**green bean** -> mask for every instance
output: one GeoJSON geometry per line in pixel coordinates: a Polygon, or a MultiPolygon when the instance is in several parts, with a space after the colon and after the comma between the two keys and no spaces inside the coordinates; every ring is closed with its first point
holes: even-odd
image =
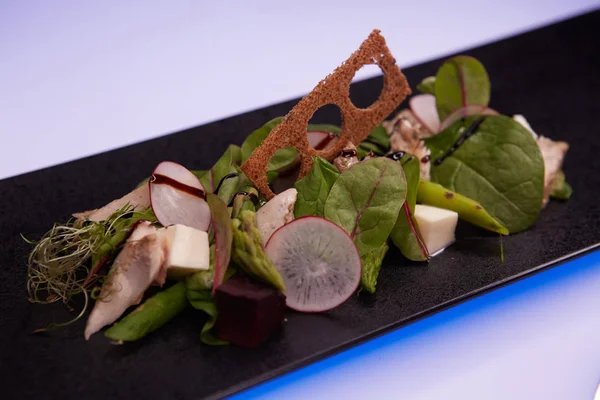
{"type": "Polygon", "coordinates": [[[458,213],[459,218],[484,229],[504,235],[508,235],[510,231],[494,218],[477,202],[467,197],[455,192],[453,192],[436,183],[428,181],[421,180],[417,192],[417,203],[424,204],[454,211],[458,213]]]}
{"type": "Polygon", "coordinates": [[[147,300],[124,318],[115,324],[105,332],[105,336],[113,340],[122,341],[133,341],[138,340],[150,333],[161,327],[182,311],[187,304],[186,289],[184,282],[180,282],[158,293],[147,300]]]}

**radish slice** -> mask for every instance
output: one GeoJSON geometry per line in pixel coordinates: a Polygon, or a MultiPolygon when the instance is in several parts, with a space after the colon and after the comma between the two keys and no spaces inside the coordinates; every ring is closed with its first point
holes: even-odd
{"type": "Polygon", "coordinates": [[[332,309],[347,300],[357,288],[360,281],[362,265],[361,260],[353,240],[337,225],[323,218],[310,216],[297,219],[279,228],[271,237],[266,246],[267,254],[282,276],[286,287],[286,305],[295,310],[305,312],[320,312],[332,309]]]}
{"type": "Polygon", "coordinates": [[[497,115],[498,112],[490,108],[480,105],[467,105],[469,106],[462,107],[455,110],[444,119],[440,125],[439,131],[443,131],[459,119],[474,115],[497,115]]]}
{"type": "Polygon", "coordinates": [[[339,139],[337,135],[327,132],[316,131],[312,131],[307,133],[309,145],[316,150],[324,151],[332,147],[337,141],[339,139]]]}
{"type": "Polygon", "coordinates": [[[150,180],[150,200],[153,211],[159,222],[164,226],[180,224],[204,231],[208,230],[211,218],[210,208],[205,200],[205,190],[196,176],[180,164],[168,161],[164,161],[158,165],[154,171],[150,180]]]}
{"type": "Polygon", "coordinates": [[[440,128],[440,121],[437,109],[435,96],[430,94],[420,94],[412,97],[409,102],[411,110],[420,123],[432,132],[437,133],[440,128]]]}

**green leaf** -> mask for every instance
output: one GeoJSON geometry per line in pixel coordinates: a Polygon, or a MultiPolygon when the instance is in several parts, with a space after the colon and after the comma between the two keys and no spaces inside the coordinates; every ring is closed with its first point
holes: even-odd
{"type": "Polygon", "coordinates": [[[375,155],[379,156],[383,156],[389,151],[390,147],[390,137],[387,133],[386,129],[380,124],[376,127],[374,129],[364,141],[359,145],[357,149],[358,157],[362,158],[370,152],[372,151],[375,155]]]}
{"type": "Polygon", "coordinates": [[[419,230],[417,222],[414,216],[417,195],[417,191],[420,177],[420,163],[419,159],[409,154],[405,154],[399,161],[402,166],[406,178],[407,186],[407,195],[406,200],[401,209],[395,225],[389,237],[400,250],[405,257],[413,261],[426,261],[429,257],[429,253],[419,230]]]}
{"type": "Polygon", "coordinates": [[[362,265],[361,287],[370,293],[375,293],[377,281],[384,257],[389,249],[388,243],[384,243],[380,248],[370,251],[361,257],[362,265]]]}
{"type": "Polygon", "coordinates": [[[215,235],[215,256],[214,281],[213,290],[223,282],[231,257],[231,252],[233,237],[231,220],[227,206],[218,196],[208,193],[206,199],[211,211],[211,225],[215,235]]]}
{"type": "Polygon", "coordinates": [[[188,301],[194,308],[204,312],[208,315],[208,319],[205,323],[201,331],[200,338],[203,343],[210,345],[225,345],[229,343],[215,337],[211,330],[215,323],[217,318],[217,311],[211,289],[213,285],[216,258],[215,249],[215,245],[210,246],[210,269],[205,271],[199,271],[185,279],[185,294],[188,301]]]}
{"type": "Polygon", "coordinates": [[[484,67],[477,59],[467,56],[458,56],[450,59],[444,63],[437,73],[435,81],[435,91],[436,103],[440,120],[444,119],[456,109],[470,105],[478,105],[487,106],[490,99],[490,83],[487,72],[484,67]]]}
{"type": "Polygon", "coordinates": [[[218,339],[211,331],[217,319],[217,310],[215,302],[210,290],[187,290],[186,295],[189,302],[194,308],[204,312],[208,315],[208,319],[205,323],[201,331],[200,338],[203,343],[209,345],[227,345],[228,342],[218,339]]]}
{"type": "Polygon", "coordinates": [[[572,189],[570,185],[566,181],[566,179],[563,171],[562,170],[558,172],[556,177],[552,184],[552,190],[550,194],[551,197],[556,199],[563,200],[567,200],[571,197],[572,193],[572,189]]]}
{"type": "Polygon", "coordinates": [[[367,160],[355,165],[340,175],[334,184],[326,201],[324,212],[325,218],[335,223],[347,232],[353,239],[361,256],[375,249],[379,248],[384,244],[393,228],[406,197],[406,180],[399,164],[387,158],[380,157],[367,160]]]}
{"type": "Polygon", "coordinates": [[[423,79],[417,86],[417,90],[425,94],[431,94],[435,95],[435,86],[436,78],[435,76],[431,76],[423,79]]]}
{"type": "Polygon", "coordinates": [[[529,131],[511,118],[501,115],[484,117],[474,116],[457,122],[442,132],[424,141],[432,153],[431,180],[449,189],[479,202],[492,216],[512,233],[519,232],[531,226],[538,218],[542,205],[544,182],[544,164],[539,148],[529,131]],[[479,118],[484,118],[475,133],[468,137],[454,152],[449,152],[466,130],[472,126],[479,118]],[[441,164],[439,158],[445,156],[441,164]]]}
{"type": "MultiPolygon", "coordinates": [[[[241,160],[244,164],[252,154],[255,149],[267,138],[270,133],[283,119],[282,117],[278,117],[268,122],[261,127],[251,133],[244,142],[241,147],[241,160]]],[[[268,168],[267,172],[280,171],[292,167],[295,163],[299,162],[298,157],[298,151],[292,147],[288,147],[277,151],[273,156],[269,162],[268,168]]]]}
{"type": "Polygon", "coordinates": [[[241,154],[242,164],[246,162],[250,157],[255,149],[260,146],[263,140],[268,136],[272,129],[280,123],[283,119],[282,117],[278,117],[273,119],[266,123],[261,127],[252,132],[245,140],[241,147],[241,154]]]}
{"type": "Polygon", "coordinates": [[[294,184],[294,188],[298,191],[295,205],[294,214],[296,218],[309,215],[316,216],[324,216],[324,211],[325,203],[332,187],[339,175],[338,170],[331,164],[325,160],[319,157],[313,157],[313,166],[309,174],[294,184]]]}
{"type": "MultiPolygon", "coordinates": [[[[239,164],[241,160],[241,151],[239,147],[231,144],[218,161],[214,165],[211,169],[200,178],[199,178],[206,191],[209,192],[214,193],[221,180],[228,174],[235,171],[234,166],[239,164]]],[[[225,181],[222,185],[231,184],[230,182],[225,181]]]]}
{"type": "Polygon", "coordinates": [[[307,131],[308,132],[325,132],[332,133],[338,135],[340,134],[341,130],[342,129],[338,126],[329,124],[308,124],[307,131]]]}

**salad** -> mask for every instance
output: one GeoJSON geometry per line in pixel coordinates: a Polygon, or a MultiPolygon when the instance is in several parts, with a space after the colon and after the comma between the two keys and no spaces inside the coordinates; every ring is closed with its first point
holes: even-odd
{"type": "MultiPolygon", "coordinates": [[[[490,107],[490,82],[484,66],[473,57],[457,56],[443,62],[435,76],[424,79],[404,109],[375,121],[353,121],[361,129],[371,126],[362,139],[344,134],[345,126],[306,124],[297,136],[313,150],[309,159],[290,141],[277,139],[298,113],[271,120],[251,133],[241,146],[231,145],[210,170],[192,170],[171,161],[161,162],[135,189],[101,208],[73,214],[72,220],[56,225],[33,245],[28,261],[28,289],[30,301],[40,303],[63,302],[67,307],[79,296],[86,304],[72,321],[51,324],[41,331],[61,326],[84,317],[90,307],[84,334],[86,340],[105,328],[104,337],[119,343],[139,340],[163,326],[189,306],[198,310],[198,317],[206,321],[199,335],[203,344],[257,347],[276,330],[284,328],[286,312],[326,312],[340,305],[356,292],[376,293],[379,273],[390,246],[396,246],[407,260],[426,264],[454,242],[458,220],[504,236],[531,228],[550,199],[568,200],[572,191],[561,168],[569,145],[537,134],[522,115],[506,116],[490,107]],[[275,143],[271,157],[258,160],[264,167],[260,181],[254,168],[264,146],[275,143]]],[[[404,96],[393,98],[395,109],[404,96]]],[[[394,79],[404,79],[399,70],[394,79]]]]}

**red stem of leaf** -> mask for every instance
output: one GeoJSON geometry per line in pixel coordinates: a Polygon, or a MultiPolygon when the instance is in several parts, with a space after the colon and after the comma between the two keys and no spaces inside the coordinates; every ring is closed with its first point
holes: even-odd
{"type": "Polygon", "coordinates": [[[350,235],[353,240],[357,232],[360,220],[363,215],[365,210],[369,207],[371,202],[374,197],[376,191],[380,185],[383,175],[387,169],[387,166],[384,166],[381,170],[377,181],[367,201],[364,206],[358,213],[355,221],[355,225],[350,235]]]}

